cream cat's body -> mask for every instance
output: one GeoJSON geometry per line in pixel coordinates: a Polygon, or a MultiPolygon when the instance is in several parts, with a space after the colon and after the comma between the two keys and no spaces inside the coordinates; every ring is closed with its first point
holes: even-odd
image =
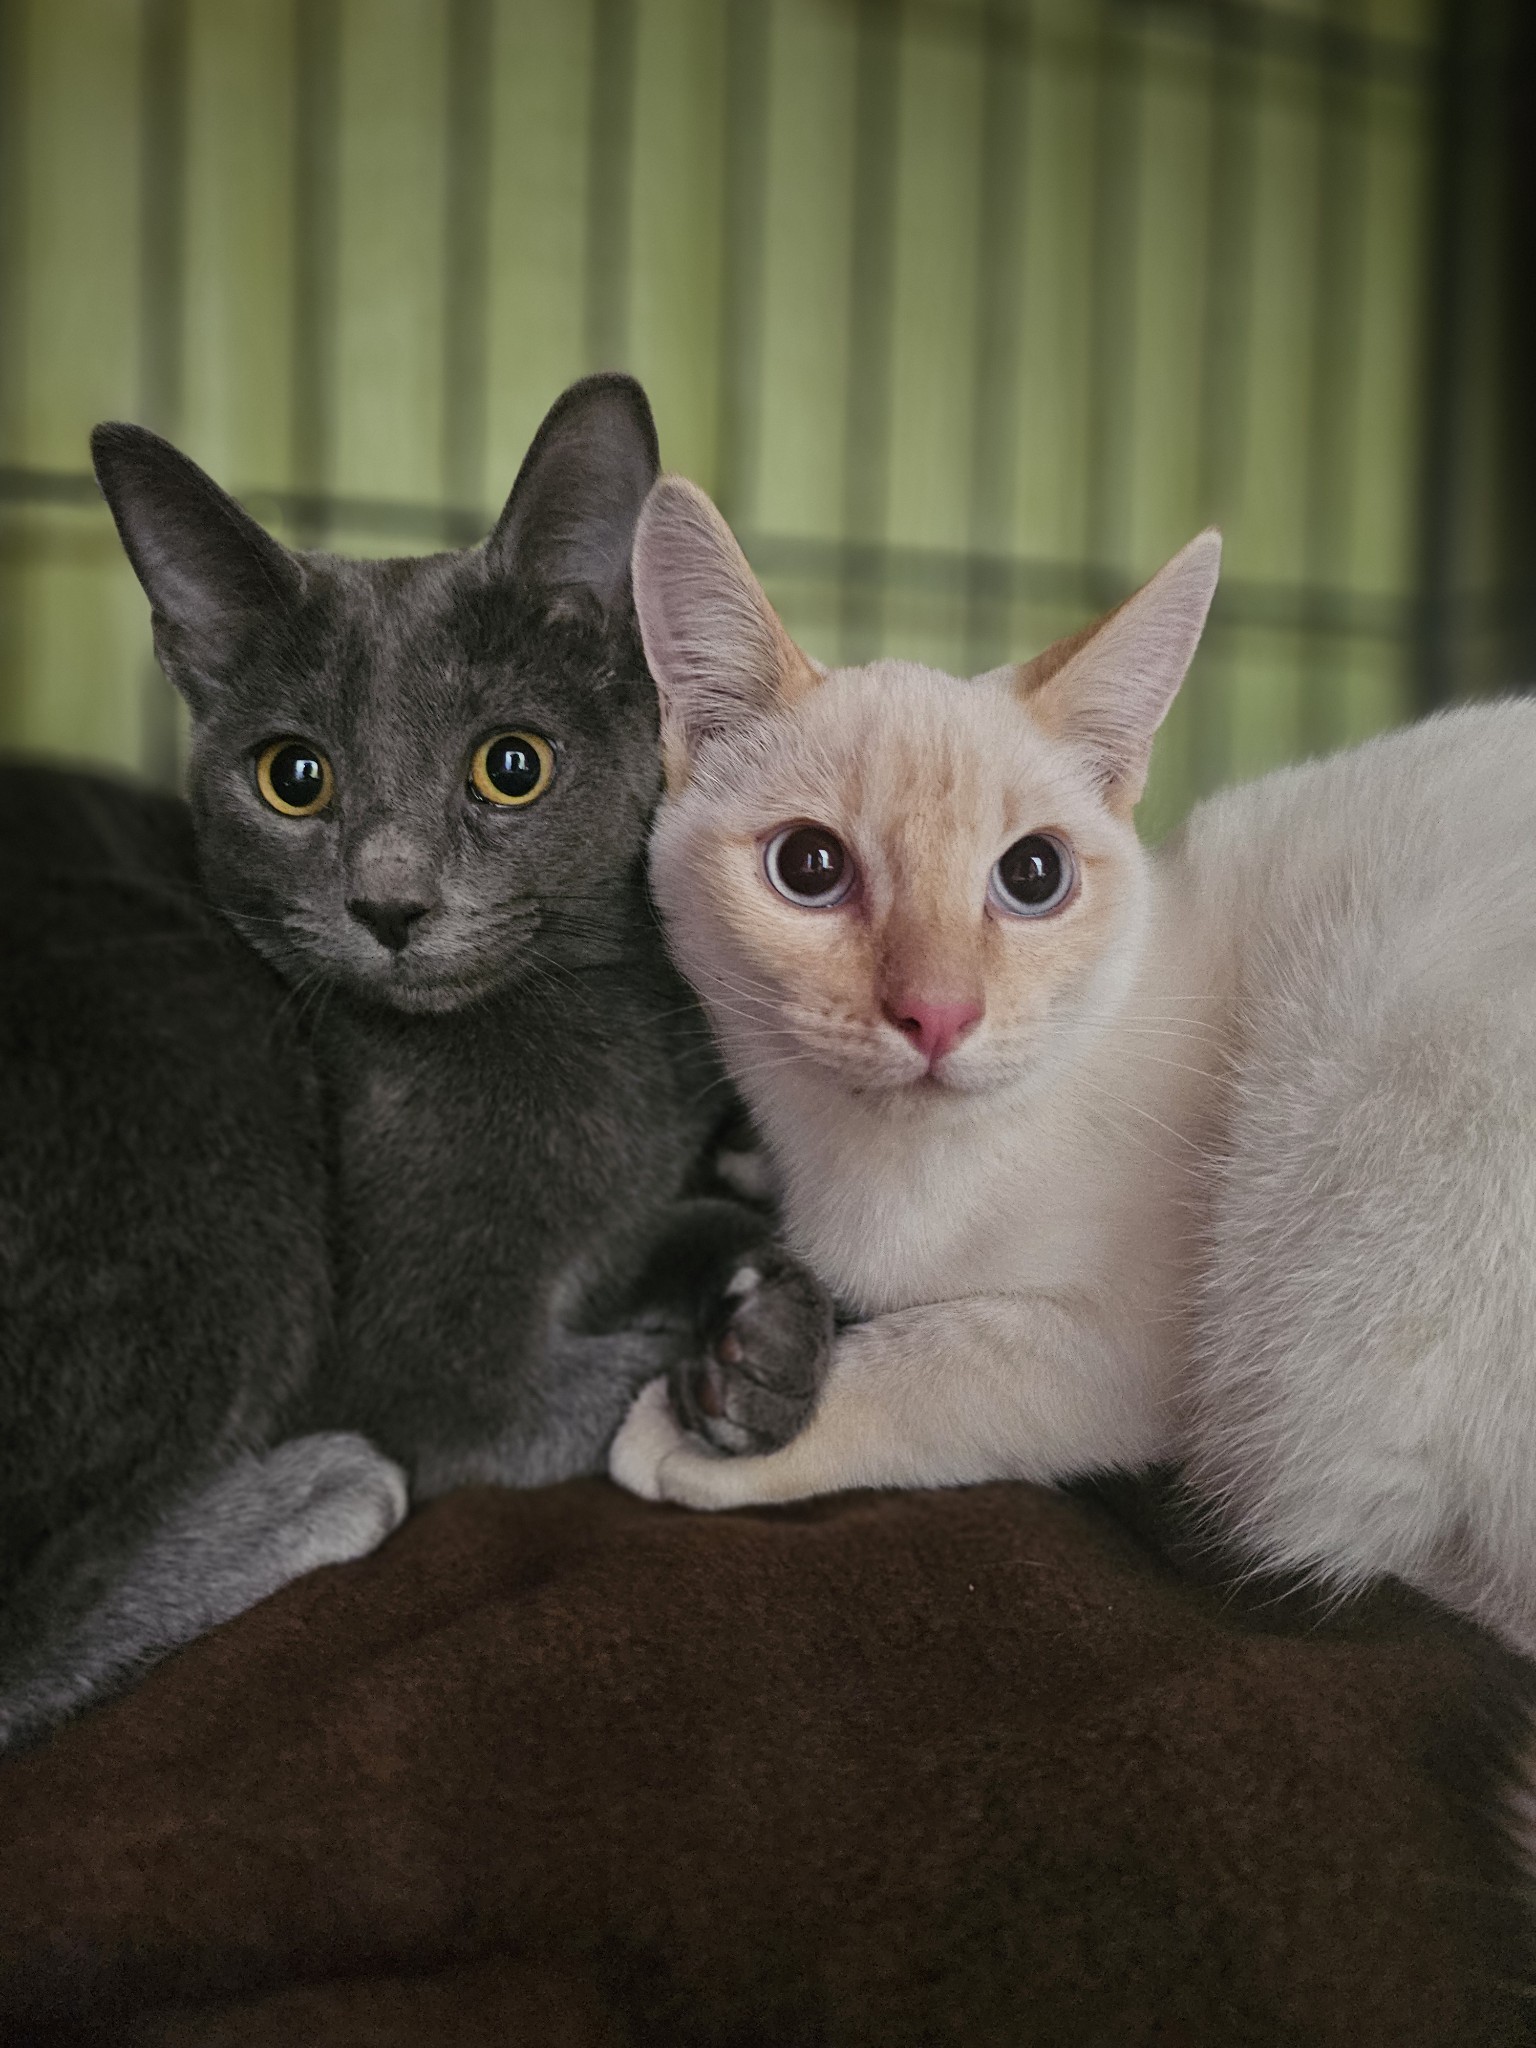
{"type": "MultiPolygon", "coordinates": [[[[869,1375],[901,1358],[910,1403],[933,1397],[935,1424],[910,1443],[888,1443],[850,1406],[839,1442],[798,1440],[775,1469],[709,1471],[706,1484],[772,1487],[774,1498],[839,1484],[940,1483],[1004,1476],[1050,1479],[1103,1464],[1148,1462],[1167,1454],[1177,1428],[1176,1396],[1187,1351],[1186,1291],[1190,1230],[1200,1200],[1197,1153],[1172,1133],[1199,1124],[1219,1069],[1216,1041],[1172,959],[1154,946],[1144,951],[1123,1029],[1098,1025],[1069,1091],[1046,1075],[1019,1088],[971,1097],[855,1098],[816,1069],[787,1064],[759,1072],[750,1028],[721,1013],[716,1026],[783,1181],[785,1233],[866,1328],[847,1333],[840,1348],[844,1379],[856,1355],[869,1375]],[[834,1457],[844,1478],[819,1469],[834,1457]]],[[[840,1391],[828,1386],[821,1413],[830,1420],[840,1391]]]]}
{"type": "Polygon", "coordinates": [[[855,1485],[1042,1479],[1178,1457],[1258,1556],[1348,1585],[1391,1571],[1473,1613],[1536,1652],[1536,703],[1468,709],[1216,797],[1156,856],[1140,850],[1128,825],[1153,733],[1189,661],[1215,580],[1216,545],[1203,539],[1100,628],[1020,669],[962,682],[897,663],[827,674],[798,656],[695,499],[675,496],[641,522],[636,598],[673,732],[673,780],[653,845],[653,881],[676,957],[700,991],[783,1176],[790,1237],[857,1315],[803,1435],[769,1456],[721,1458],[686,1437],[651,1391],[620,1433],[612,1469],[637,1489],[703,1507],[778,1499],[855,1485]],[[789,831],[818,833],[858,878],[852,894],[796,897],[773,878],[774,849],[789,831]],[[1042,912],[996,895],[1002,856],[1044,836],[1073,867],[1071,890],[1042,912]]]}

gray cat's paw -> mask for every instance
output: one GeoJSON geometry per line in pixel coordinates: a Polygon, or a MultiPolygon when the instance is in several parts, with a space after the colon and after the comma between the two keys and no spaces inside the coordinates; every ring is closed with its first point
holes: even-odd
{"type": "Polygon", "coordinates": [[[405,1473],[358,1434],[336,1432],[306,1436],[284,1442],[260,1459],[253,1481],[262,1498],[262,1517],[273,1535],[276,1564],[286,1578],[298,1577],[321,1566],[349,1562],[373,1551],[404,1519],[409,1504],[405,1473]]]}
{"type": "Polygon", "coordinates": [[[45,1642],[0,1698],[0,1749],[31,1736],[159,1657],[241,1614],[311,1570],[360,1558],[375,1549],[404,1517],[408,1503],[405,1475],[361,1436],[348,1433],[319,1433],[286,1441],[267,1453],[243,1455],[177,1508],[136,1555],[129,1557],[120,1580],[83,1617],[45,1642]]]}
{"type": "Polygon", "coordinates": [[[703,1355],[685,1361],[672,1372],[670,1387],[672,1405],[685,1427],[718,1449],[735,1454],[768,1452],[790,1441],[807,1423],[833,1354],[834,1314],[830,1297],[814,1276],[782,1250],[765,1245],[731,1275],[707,1321],[703,1355]]]}

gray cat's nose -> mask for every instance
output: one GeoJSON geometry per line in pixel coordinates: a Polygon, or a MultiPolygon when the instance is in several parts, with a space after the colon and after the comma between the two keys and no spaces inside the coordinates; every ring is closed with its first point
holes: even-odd
{"type": "Polygon", "coordinates": [[[392,951],[399,952],[407,945],[414,925],[432,906],[426,902],[404,899],[376,899],[348,898],[347,908],[352,916],[370,930],[379,941],[392,951]]]}

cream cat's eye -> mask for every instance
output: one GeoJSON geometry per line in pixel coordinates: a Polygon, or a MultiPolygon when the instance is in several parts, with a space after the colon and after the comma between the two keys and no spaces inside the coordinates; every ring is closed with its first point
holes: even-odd
{"type": "Polygon", "coordinates": [[[989,881],[988,900],[995,907],[1014,918],[1041,918],[1061,909],[1072,895],[1076,879],[1076,867],[1069,848],[1053,834],[1031,833],[1014,842],[994,865],[989,881]]]}
{"type": "Polygon", "coordinates": [[[469,781],[470,794],[481,802],[505,808],[526,806],[544,794],[554,775],[554,752],[549,742],[535,733],[518,730],[500,732],[480,744],[473,756],[469,781]]]}
{"type": "Polygon", "coordinates": [[[256,759],[256,780],[259,793],[268,806],[284,816],[302,818],[316,815],[328,806],[334,792],[334,778],[328,758],[309,741],[285,736],[266,745],[256,759]]]}
{"type": "Polygon", "coordinates": [[[766,876],[777,893],[800,908],[823,909],[835,907],[847,898],[857,878],[853,859],[838,837],[828,829],[814,823],[799,823],[783,828],[768,842],[763,855],[766,876]]]}

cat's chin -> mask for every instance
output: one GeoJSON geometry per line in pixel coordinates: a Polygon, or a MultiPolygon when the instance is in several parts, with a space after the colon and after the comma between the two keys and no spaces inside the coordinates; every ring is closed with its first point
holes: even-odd
{"type": "Polygon", "coordinates": [[[351,984],[354,994],[374,1006],[409,1015],[445,1015],[466,1009],[507,985],[509,977],[485,975],[477,978],[447,980],[394,978],[360,979],[351,984]]]}
{"type": "Polygon", "coordinates": [[[379,973],[359,973],[355,967],[336,975],[337,984],[354,1000],[375,1009],[413,1016],[446,1015],[468,1008],[509,985],[519,977],[504,971],[449,975],[436,974],[400,964],[379,973]]]}
{"type": "Polygon", "coordinates": [[[991,1099],[1018,1085],[1013,1077],[962,1075],[944,1075],[928,1073],[905,1085],[900,1092],[915,1103],[934,1106],[945,1105],[961,1108],[991,1099]]]}
{"type": "Polygon", "coordinates": [[[365,986],[357,991],[377,1006],[409,1015],[445,1015],[466,1008],[490,992],[495,984],[488,983],[474,988],[438,984],[365,986]]]}
{"type": "Polygon", "coordinates": [[[1015,1076],[935,1073],[931,1071],[875,1076],[862,1072],[829,1066],[842,1091],[857,1101],[876,1108],[888,1107],[893,1114],[920,1114],[950,1110],[959,1111],[1000,1094],[1018,1085],[1015,1076]]]}

